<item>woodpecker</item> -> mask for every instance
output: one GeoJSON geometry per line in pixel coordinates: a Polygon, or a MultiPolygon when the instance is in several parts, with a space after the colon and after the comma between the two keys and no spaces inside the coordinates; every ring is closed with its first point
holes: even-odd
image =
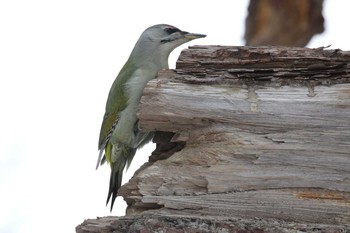
{"type": "Polygon", "coordinates": [[[121,185],[124,168],[128,168],[133,159],[137,149],[148,143],[153,137],[154,133],[141,130],[138,125],[137,112],[141,96],[148,81],[156,77],[157,73],[162,69],[168,69],[168,58],[171,52],[177,47],[192,40],[205,37],[206,35],[187,32],[166,24],[159,24],[147,28],[141,35],[133,49],[128,59],[122,68],[110,89],[100,132],[98,147],[99,153],[96,169],[106,161],[110,164],[111,170],[109,189],[106,204],[107,206],[111,199],[111,206],[110,210],[111,212],[119,189],[121,185]]]}

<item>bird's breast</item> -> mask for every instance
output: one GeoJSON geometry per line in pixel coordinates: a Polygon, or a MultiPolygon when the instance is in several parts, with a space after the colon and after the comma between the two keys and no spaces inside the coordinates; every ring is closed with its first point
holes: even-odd
{"type": "Polygon", "coordinates": [[[125,84],[125,92],[127,96],[128,102],[127,107],[120,113],[120,117],[118,123],[111,139],[112,144],[122,143],[131,147],[135,146],[135,141],[134,128],[137,121],[137,112],[139,105],[140,100],[147,82],[154,78],[159,70],[151,70],[137,69],[131,76],[125,84]]]}

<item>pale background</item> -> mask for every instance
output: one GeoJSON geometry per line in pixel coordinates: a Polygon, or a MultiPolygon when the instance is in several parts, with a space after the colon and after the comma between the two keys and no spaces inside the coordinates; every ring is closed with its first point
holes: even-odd
{"type": "MultiPolygon", "coordinates": [[[[26,1],[24,0],[0,1],[0,152],[0,232],[8,233],[27,232],[75,232],[75,226],[87,218],[110,215],[124,215],[125,205],[121,199],[117,201],[111,214],[105,204],[109,180],[109,167],[105,165],[95,172],[95,165],[97,158],[97,142],[106,99],[110,86],[129,54],[139,36],[145,28],[158,23],[168,23],[186,31],[207,34],[207,38],[196,40],[174,51],[170,59],[170,67],[174,68],[176,58],[181,50],[191,44],[228,45],[243,45],[244,22],[247,12],[248,0],[236,1],[223,0],[212,3],[201,1],[187,1],[179,0],[171,4],[164,1],[121,1],[63,0],[59,1],[39,0],[26,1]]],[[[326,31],[323,35],[315,37],[308,47],[318,47],[332,44],[332,48],[350,50],[350,35],[348,31],[349,18],[349,1],[326,0],[324,12],[326,19],[326,31]]],[[[146,161],[153,147],[151,145],[138,152],[131,167],[124,178],[124,182],[130,178],[137,167],[146,161]]]]}

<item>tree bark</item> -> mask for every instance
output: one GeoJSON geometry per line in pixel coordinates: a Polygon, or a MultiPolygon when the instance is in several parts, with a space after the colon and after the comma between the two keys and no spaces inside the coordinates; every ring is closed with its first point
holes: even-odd
{"type": "Polygon", "coordinates": [[[324,19],[322,14],[323,6],[323,0],[251,0],[248,9],[248,15],[246,19],[246,27],[245,35],[246,45],[271,45],[294,46],[306,46],[313,36],[324,31],[324,19]]]}
{"type": "Polygon", "coordinates": [[[309,232],[345,232],[350,230],[350,53],[338,50],[273,47],[243,47],[198,46],[182,51],[175,70],[162,70],[156,78],[148,83],[141,101],[139,116],[140,125],[143,130],[158,131],[158,147],[153,156],[118,193],[128,202],[127,217],[119,218],[112,217],[89,220],[77,227],[77,232],[152,232],[157,226],[165,232],[293,232],[297,230],[309,232]],[[136,231],[123,231],[123,229],[139,229],[136,231]]]}

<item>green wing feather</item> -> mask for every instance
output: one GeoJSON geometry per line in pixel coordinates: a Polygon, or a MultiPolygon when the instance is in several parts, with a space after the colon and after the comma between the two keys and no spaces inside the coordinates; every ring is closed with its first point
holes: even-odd
{"type": "Polygon", "coordinates": [[[106,160],[110,163],[110,152],[107,157],[107,145],[109,144],[109,140],[111,136],[118,121],[119,113],[126,108],[128,99],[126,94],[124,90],[124,83],[126,83],[127,79],[131,77],[133,70],[129,68],[132,67],[130,62],[128,61],[123,67],[114,82],[110,90],[107,101],[105,113],[101,127],[98,145],[98,148],[100,152],[96,168],[106,160]],[[102,157],[103,152],[106,154],[102,157]]]}

